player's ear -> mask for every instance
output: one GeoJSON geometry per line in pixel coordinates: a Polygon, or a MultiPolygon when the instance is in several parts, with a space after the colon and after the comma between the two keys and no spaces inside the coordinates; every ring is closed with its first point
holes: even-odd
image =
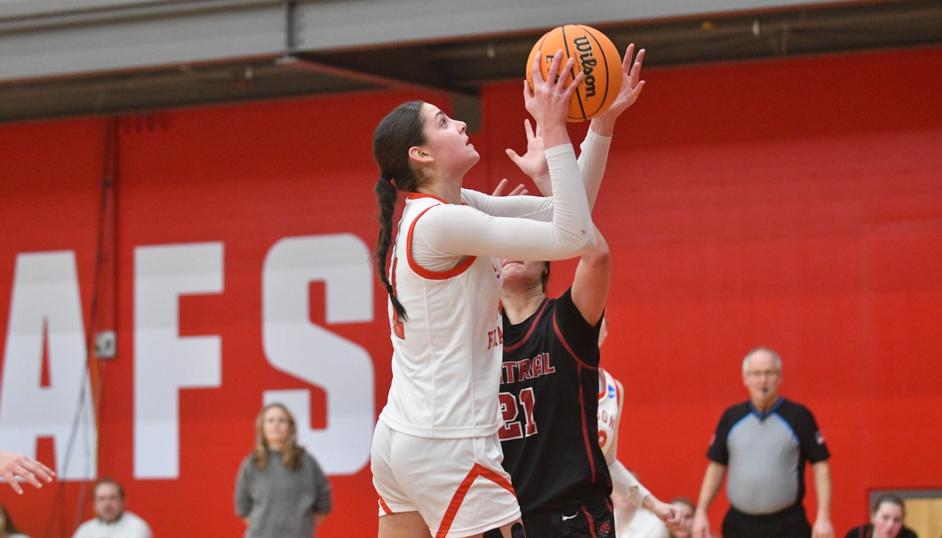
{"type": "Polygon", "coordinates": [[[411,146],[408,151],[409,159],[416,164],[427,165],[434,161],[434,157],[429,153],[425,147],[421,146],[411,146]]]}

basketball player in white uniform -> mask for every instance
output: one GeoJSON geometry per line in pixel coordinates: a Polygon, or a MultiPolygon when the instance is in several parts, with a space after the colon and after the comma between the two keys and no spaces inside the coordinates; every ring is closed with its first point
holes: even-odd
{"type": "Polygon", "coordinates": [[[465,133],[466,124],[451,119],[432,104],[416,102],[403,104],[384,118],[374,135],[374,154],[382,172],[376,188],[379,197],[381,230],[376,254],[378,270],[389,294],[393,378],[388,400],[376,426],[371,453],[372,478],[379,497],[379,538],[476,536],[516,538],[523,535],[519,509],[508,475],[503,471],[497,431],[501,424],[497,397],[502,349],[501,319],[498,310],[501,268],[491,257],[522,256],[528,259],[561,259],[576,256],[591,244],[593,227],[581,175],[565,126],[569,97],[584,75],[580,73],[570,82],[571,65],[562,66],[557,53],[545,81],[538,70],[539,56],[533,61],[533,91],[524,90],[526,107],[542,127],[554,195],[553,199],[528,197],[496,198],[460,189],[463,176],[480,158],[465,133]],[[398,189],[408,193],[387,274],[383,270],[392,240],[391,221],[398,189]]]}
{"type": "MultiPolygon", "coordinates": [[[[633,535],[628,529],[633,516],[637,517],[639,508],[644,508],[669,525],[679,525],[681,516],[677,508],[660,500],[639,482],[635,477],[617,458],[618,431],[624,400],[623,385],[608,372],[599,368],[598,419],[599,442],[607,462],[612,479],[615,510],[616,536],[629,538],[633,535]]],[[[599,347],[607,337],[607,322],[603,319],[599,337],[599,347]]],[[[662,523],[662,527],[666,537],[667,529],[662,523]]]]}

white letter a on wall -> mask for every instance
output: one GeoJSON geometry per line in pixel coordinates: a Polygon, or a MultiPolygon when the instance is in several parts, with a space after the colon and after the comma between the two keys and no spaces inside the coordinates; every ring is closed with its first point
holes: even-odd
{"type": "Polygon", "coordinates": [[[59,479],[88,480],[96,478],[97,433],[92,408],[92,396],[86,366],[86,344],[74,252],[70,251],[18,254],[13,282],[0,391],[0,449],[35,457],[37,437],[54,437],[56,455],[55,468],[59,479]],[[44,348],[48,354],[49,385],[44,387],[41,382],[44,348]]]}

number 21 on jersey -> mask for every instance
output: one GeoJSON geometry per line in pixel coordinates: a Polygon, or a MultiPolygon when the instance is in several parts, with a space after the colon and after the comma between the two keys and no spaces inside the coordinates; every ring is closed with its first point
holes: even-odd
{"type": "Polygon", "coordinates": [[[499,402],[504,424],[499,433],[500,440],[508,440],[519,439],[537,434],[538,430],[534,417],[535,398],[533,388],[529,387],[519,391],[519,405],[514,393],[504,392],[499,393],[499,402]],[[523,411],[522,418],[520,411],[521,407],[523,411]]]}

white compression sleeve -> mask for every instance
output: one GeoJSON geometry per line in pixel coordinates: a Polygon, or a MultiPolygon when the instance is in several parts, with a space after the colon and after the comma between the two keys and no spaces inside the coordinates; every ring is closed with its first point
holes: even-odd
{"type": "Polygon", "coordinates": [[[572,146],[567,143],[546,150],[554,192],[552,222],[542,222],[530,219],[491,216],[468,206],[447,205],[437,206],[416,222],[413,238],[413,255],[421,265],[431,268],[427,263],[438,258],[471,255],[477,255],[534,260],[547,260],[564,259],[575,256],[595,239],[586,198],[572,146]]]}
{"type": "MultiPolygon", "coordinates": [[[[544,221],[549,221],[552,217],[552,198],[535,196],[494,196],[468,189],[462,189],[461,196],[463,202],[483,212],[493,216],[520,217],[544,221]]],[[[606,165],[612,137],[601,135],[590,129],[580,147],[580,154],[577,161],[585,188],[590,211],[594,206],[606,165]]]]}
{"type": "Polygon", "coordinates": [[[599,134],[590,128],[580,147],[580,154],[578,160],[585,187],[590,210],[594,207],[606,166],[612,137],[599,134]]]}
{"type": "Polygon", "coordinates": [[[508,196],[494,196],[468,189],[462,189],[461,196],[463,202],[491,216],[527,218],[547,222],[552,219],[553,211],[553,199],[549,197],[530,196],[526,195],[508,196]]]}
{"type": "Polygon", "coordinates": [[[626,499],[634,505],[638,507],[642,506],[644,500],[650,493],[624,466],[621,462],[616,459],[613,463],[608,466],[612,480],[614,493],[626,499]]]}

